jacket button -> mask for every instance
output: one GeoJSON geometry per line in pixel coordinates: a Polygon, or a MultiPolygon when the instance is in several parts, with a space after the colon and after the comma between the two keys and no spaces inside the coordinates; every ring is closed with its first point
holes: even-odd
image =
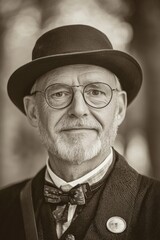
{"type": "Polygon", "coordinates": [[[65,239],[66,240],[75,240],[75,239],[74,235],[70,234],[68,234],[65,239]]]}
{"type": "Polygon", "coordinates": [[[111,232],[114,233],[122,233],[126,228],[126,221],[122,218],[118,216],[113,216],[115,217],[111,217],[110,220],[109,218],[106,224],[107,229],[111,232]]]}

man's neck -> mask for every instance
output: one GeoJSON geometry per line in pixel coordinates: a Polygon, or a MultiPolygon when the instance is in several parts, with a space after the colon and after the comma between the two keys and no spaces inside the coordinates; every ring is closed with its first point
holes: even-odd
{"type": "Polygon", "coordinates": [[[74,163],[64,160],[58,158],[49,153],[49,163],[52,170],[55,174],[67,182],[69,182],[77,179],[83,176],[101,164],[104,160],[110,153],[110,149],[108,149],[108,151],[102,153],[95,157],[80,164],[76,163],[74,163]]]}

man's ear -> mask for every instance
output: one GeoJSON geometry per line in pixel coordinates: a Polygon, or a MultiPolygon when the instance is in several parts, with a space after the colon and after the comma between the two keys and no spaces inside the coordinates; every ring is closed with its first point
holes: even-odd
{"type": "Polygon", "coordinates": [[[118,104],[117,102],[118,107],[117,105],[118,109],[117,116],[118,126],[121,125],[121,124],[123,121],[126,115],[127,105],[127,95],[125,91],[122,91],[118,92],[118,104]]]}
{"type": "Polygon", "coordinates": [[[27,117],[30,123],[33,127],[38,127],[38,112],[34,96],[25,96],[23,100],[25,110],[26,114],[27,117]]]}

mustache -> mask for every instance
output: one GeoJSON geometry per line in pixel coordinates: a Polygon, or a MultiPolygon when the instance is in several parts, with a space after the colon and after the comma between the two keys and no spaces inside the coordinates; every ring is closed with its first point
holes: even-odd
{"type": "Polygon", "coordinates": [[[79,128],[79,129],[83,128],[90,129],[94,129],[98,131],[101,131],[102,130],[102,126],[100,125],[101,124],[95,121],[96,120],[92,121],[94,120],[84,119],[64,119],[62,120],[58,123],[58,124],[56,128],[56,131],[64,131],[70,129],[79,128]]]}

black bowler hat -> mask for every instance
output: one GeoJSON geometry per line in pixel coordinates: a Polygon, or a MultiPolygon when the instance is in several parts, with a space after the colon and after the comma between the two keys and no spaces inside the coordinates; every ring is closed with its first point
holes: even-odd
{"type": "Polygon", "coordinates": [[[128,105],[135,98],[140,89],[142,81],[142,72],[140,66],[134,58],[122,51],[114,50],[109,40],[105,34],[98,30],[90,26],[84,25],[67,25],[69,26],[64,26],[48,31],[39,38],[36,43],[32,53],[32,61],[18,68],[10,77],[8,83],[8,94],[13,103],[24,113],[25,113],[23,102],[24,96],[29,95],[32,87],[37,78],[49,71],[56,68],[67,65],[80,64],[87,64],[101,66],[113,72],[118,78],[122,87],[127,93],[128,105]]]}

